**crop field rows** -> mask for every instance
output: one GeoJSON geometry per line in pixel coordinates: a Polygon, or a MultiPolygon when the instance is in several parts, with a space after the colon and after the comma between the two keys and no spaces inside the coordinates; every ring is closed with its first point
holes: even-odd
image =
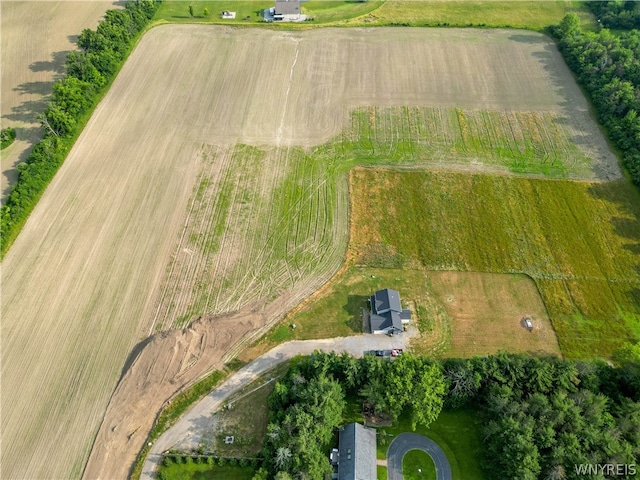
{"type": "Polygon", "coordinates": [[[232,147],[204,147],[203,164],[190,204],[184,230],[169,267],[154,323],[156,329],[179,327],[201,314],[224,314],[256,302],[269,302],[279,295],[308,283],[313,285],[311,292],[339,267],[347,238],[347,193],[344,179],[328,173],[331,169],[322,159],[314,158],[298,148],[272,148],[265,150],[243,145],[232,147]]]}
{"type": "Polygon", "coordinates": [[[366,162],[368,158],[380,158],[387,162],[412,163],[417,161],[431,163],[446,168],[458,167],[473,169],[482,164],[493,170],[515,173],[586,179],[594,179],[600,176],[588,149],[581,150],[573,139],[575,133],[564,119],[553,112],[476,110],[468,110],[457,108],[401,107],[369,107],[357,109],[351,116],[351,123],[341,138],[342,148],[366,162]]]}
{"type": "Polygon", "coordinates": [[[568,356],[585,357],[611,354],[622,341],[640,336],[640,279],[636,253],[640,236],[640,200],[634,187],[625,181],[598,183],[555,181],[551,182],[517,177],[473,175],[441,172],[419,172],[407,173],[358,169],[353,172],[353,203],[358,206],[352,213],[352,253],[356,261],[370,265],[374,259],[381,267],[388,258],[396,268],[398,257],[410,265],[415,262],[430,270],[449,270],[506,273],[525,273],[535,281],[552,320],[563,352],[568,356]],[[368,219],[376,212],[387,214],[387,221],[371,230],[368,219]],[[395,234],[401,228],[404,235],[395,234]]]}

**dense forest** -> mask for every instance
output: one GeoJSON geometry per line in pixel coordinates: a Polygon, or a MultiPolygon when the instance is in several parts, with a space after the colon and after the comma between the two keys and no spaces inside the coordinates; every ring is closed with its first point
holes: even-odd
{"type": "Polygon", "coordinates": [[[79,51],[69,52],[65,64],[66,75],[54,83],[50,102],[44,113],[38,117],[44,129],[43,139],[35,145],[25,162],[18,165],[18,179],[0,212],[0,251],[4,254],[12,242],[73,145],[79,129],[121,67],[140,33],[150,21],[159,5],[157,0],[132,0],[125,4],[124,9],[108,10],[96,30],[85,29],[78,38],[79,51]]]}
{"type": "MultiPolygon", "coordinates": [[[[426,426],[436,420],[442,409],[474,408],[483,419],[485,447],[485,467],[489,478],[521,480],[534,479],[576,479],[585,477],[576,471],[577,465],[588,464],[635,465],[640,459],[640,346],[631,347],[619,358],[620,366],[615,368],[601,362],[575,362],[552,357],[541,358],[512,354],[500,354],[483,358],[435,360],[405,355],[392,362],[373,356],[357,359],[347,355],[317,353],[295,361],[286,375],[278,381],[269,399],[270,420],[263,450],[264,463],[254,479],[283,478],[322,479],[331,469],[327,457],[335,429],[342,424],[347,402],[366,400],[396,417],[400,411],[410,415],[414,427],[419,424],[426,426]]],[[[629,475],[603,476],[594,478],[635,478],[630,470],[629,475]]]]}
{"type": "MultiPolygon", "coordinates": [[[[569,67],[574,71],[580,84],[586,89],[598,114],[599,120],[608,130],[610,138],[621,152],[623,162],[636,184],[640,185],[640,107],[640,32],[633,30],[615,33],[607,29],[594,32],[581,30],[578,16],[572,13],[567,15],[558,27],[551,28],[553,33],[569,67]]],[[[624,18],[636,18],[639,11],[634,2],[594,2],[589,4],[597,16],[602,16],[601,24],[620,27],[619,22],[628,23],[624,18]]]]}

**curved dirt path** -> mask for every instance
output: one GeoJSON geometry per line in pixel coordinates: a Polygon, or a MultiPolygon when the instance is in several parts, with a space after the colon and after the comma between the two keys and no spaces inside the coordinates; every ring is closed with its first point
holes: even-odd
{"type": "Polygon", "coordinates": [[[230,377],[217,388],[199,402],[158,439],[151,448],[144,464],[141,480],[148,480],[156,478],[155,472],[162,459],[162,452],[179,445],[183,450],[198,446],[201,432],[205,431],[211,419],[211,414],[215,412],[225,400],[260,376],[280,363],[299,355],[308,355],[317,350],[329,352],[334,351],[338,353],[345,352],[360,358],[366,351],[383,349],[406,348],[410,338],[418,332],[411,327],[406,333],[389,338],[385,335],[362,335],[329,339],[287,342],[274,348],[248,364],[230,377]]]}
{"type": "Polygon", "coordinates": [[[451,468],[447,458],[444,452],[437,443],[425,436],[413,433],[404,433],[397,436],[390,444],[387,453],[388,474],[387,480],[403,480],[402,461],[405,455],[411,450],[417,449],[425,452],[431,457],[435,465],[437,480],[452,480],[451,468]]]}

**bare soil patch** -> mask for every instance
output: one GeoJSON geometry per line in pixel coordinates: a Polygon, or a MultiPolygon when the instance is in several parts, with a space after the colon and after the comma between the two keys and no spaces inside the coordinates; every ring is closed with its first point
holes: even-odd
{"type": "MultiPolygon", "coordinates": [[[[205,166],[201,153],[214,144],[222,159],[235,143],[278,146],[278,155],[264,157],[265,169],[282,165],[293,168],[300,157],[287,156],[294,145],[307,147],[328,141],[341,131],[353,106],[463,106],[469,109],[552,111],[566,118],[585,141],[598,146],[604,141],[589,116],[586,103],[552,43],[542,35],[509,31],[367,29],[294,32],[173,25],[153,28],[139,43],[5,258],[3,266],[2,391],[3,475],[12,478],[66,478],[79,476],[87,460],[92,440],[97,437],[87,475],[121,479],[140,447],[160,405],[179,388],[238,352],[239,342],[258,337],[266,325],[314,291],[339,267],[347,236],[346,220],[332,221],[333,231],[308,221],[347,212],[346,184],[331,210],[310,193],[305,222],[295,222],[298,205],[280,205],[279,212],[289,212],[290,223],[282,222],[279,236],[261,236],[274,230],[245,230],[243,220],[252,221],[269,203],[258,209],[256,190],[268,198],[269,180],[281,177],[265,175],[265,188],[230,190],[231,201],[219,235],[195,240],[212,241],[219,254],[196,256],[196,271],[181,259],[174,294],[169,289],[166,313],[174,300],[186,313],[191,300],[183,301],[202,280],[205,292],[202,314],[254,307],[267,309],[221,343],[211,343],[222,320],[203,323],[202,345],[212,345],[210,350],[198,350],[192,367],[190,332],[175,338],[173,346],[151,341],[140,358],[154,358],[149,367],[128,369],[111,399],[129,352],[155,328],[155,320],[174,257],[190,245],[181,244],[192,195],[199,189],[198,176],[205,166]],[[234,279],[249,279],[240,290],[218,297],[207,273],[233,285],[234,279]],[[322,254],[323,271],[298,269],[281,253],[307,261],[318,252],[322,254]],[[263,252],[257,265],[270,266],[254,278],[256,263],[249,252],[263,252]],[[150,391],[155,400],[140,402],[150,391]],[[331,249],[321,247],[332,236],[331,249]]],[[[317,178],[313,188],[328,190],[343,188],[317,178]]],[[[289,188],[305,188],[309,182],[292,174],[289,188]]],[[[166,329],[175,324],[170,313],[160,324],[166,329]]],[[[207,178],[229,171],[218,164],[207,178]]],[[[225,188],[222,181],[219,190],[203,190],[211,198],[225,188]]],[[[242,170],[228,177],[243,182],[242,170]]]]}
{"type": "Polygon", "coordinates": [[[10,126],[17,130],[17,140],[10,148],[2,152],[0,188],[0,198],[4,199],[17,177],[15,166],[27,156],[31,146],[42,137],[36,115],[44,111],[53,81],[63,73],[63,65],[68,52],[75,49],[75,38],[84,28],[95,28],[107,9],[115,7],[115,3],[111,1],[48,1],[44,2],[3,0],[0,5],[0,48],[2,52],[0,63],[1,80],[0,109],[3,128],[10,126]]]}

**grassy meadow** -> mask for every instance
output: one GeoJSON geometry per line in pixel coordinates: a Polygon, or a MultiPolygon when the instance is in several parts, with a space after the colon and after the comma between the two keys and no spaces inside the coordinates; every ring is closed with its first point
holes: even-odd
{"type": "Polygon", "coordinates": [[[610,356],[624,341],[640,338],[640,274],[637,255],[640,250],[640,192],[627,181],[600,183],[549,181],[526,178],[435,172],[395,172],[387,170],[355,169],[352,174],[352,253],[357,263],[375,266],[396,266],[399,258],[409,265],[417,263],[427,270],[452,270],[527,274],[535,281],[552,320],[563,353],[568,357],[610,356]],[[372,226],[371,216],[386,219],[372,226]]]}
{"type": "MultiPolygon", "coordinates": [[[[595,25],[595,20],[581,2],[565,0],[525,1],[468,1],[464,0],[448,1],[391,0],[385,1],[355,1],[313,0],[302,4],[302,13],[314,19],[300,24],[280,24],[280,28],[307,28],[314,25],[375,26],[400,25],[413,26],[433,26],[509,28],[520,28],[540,31],[553,24],[558,24],[568,12],[577,12],[585,28],[595,25]]],[[[249,25],[263,22],[260,11],[273,6],[273,1],[195,0],[169,0],[163,2],[155,17],[157,21],[173,23],[212,23],[238,25],[249,25]],[[235,20],[222,20],[220,15],[223,10],[233,11],[237,13],[235,20]],[[189,5],[194,6],[194,17],[189,14],[189,5]],[[210,15],[203,14],[206,7],[210,15]]]]}
{"type": "Polygon", "coordinates": [[[568,12],[577,12],[586,26],[595,23],[593,17],[581,2],[573,1],[469,1],[464,0],[450,1],[414,1],[392,0],[386,2],[371,14],[354,20],[348,23],[363,23],[367,25],[384,25],[393,24],[415,26],[440,26],[508,28],[519,28],[537,30],[542,30],[547,26],[559,23],[568,12]]]}

